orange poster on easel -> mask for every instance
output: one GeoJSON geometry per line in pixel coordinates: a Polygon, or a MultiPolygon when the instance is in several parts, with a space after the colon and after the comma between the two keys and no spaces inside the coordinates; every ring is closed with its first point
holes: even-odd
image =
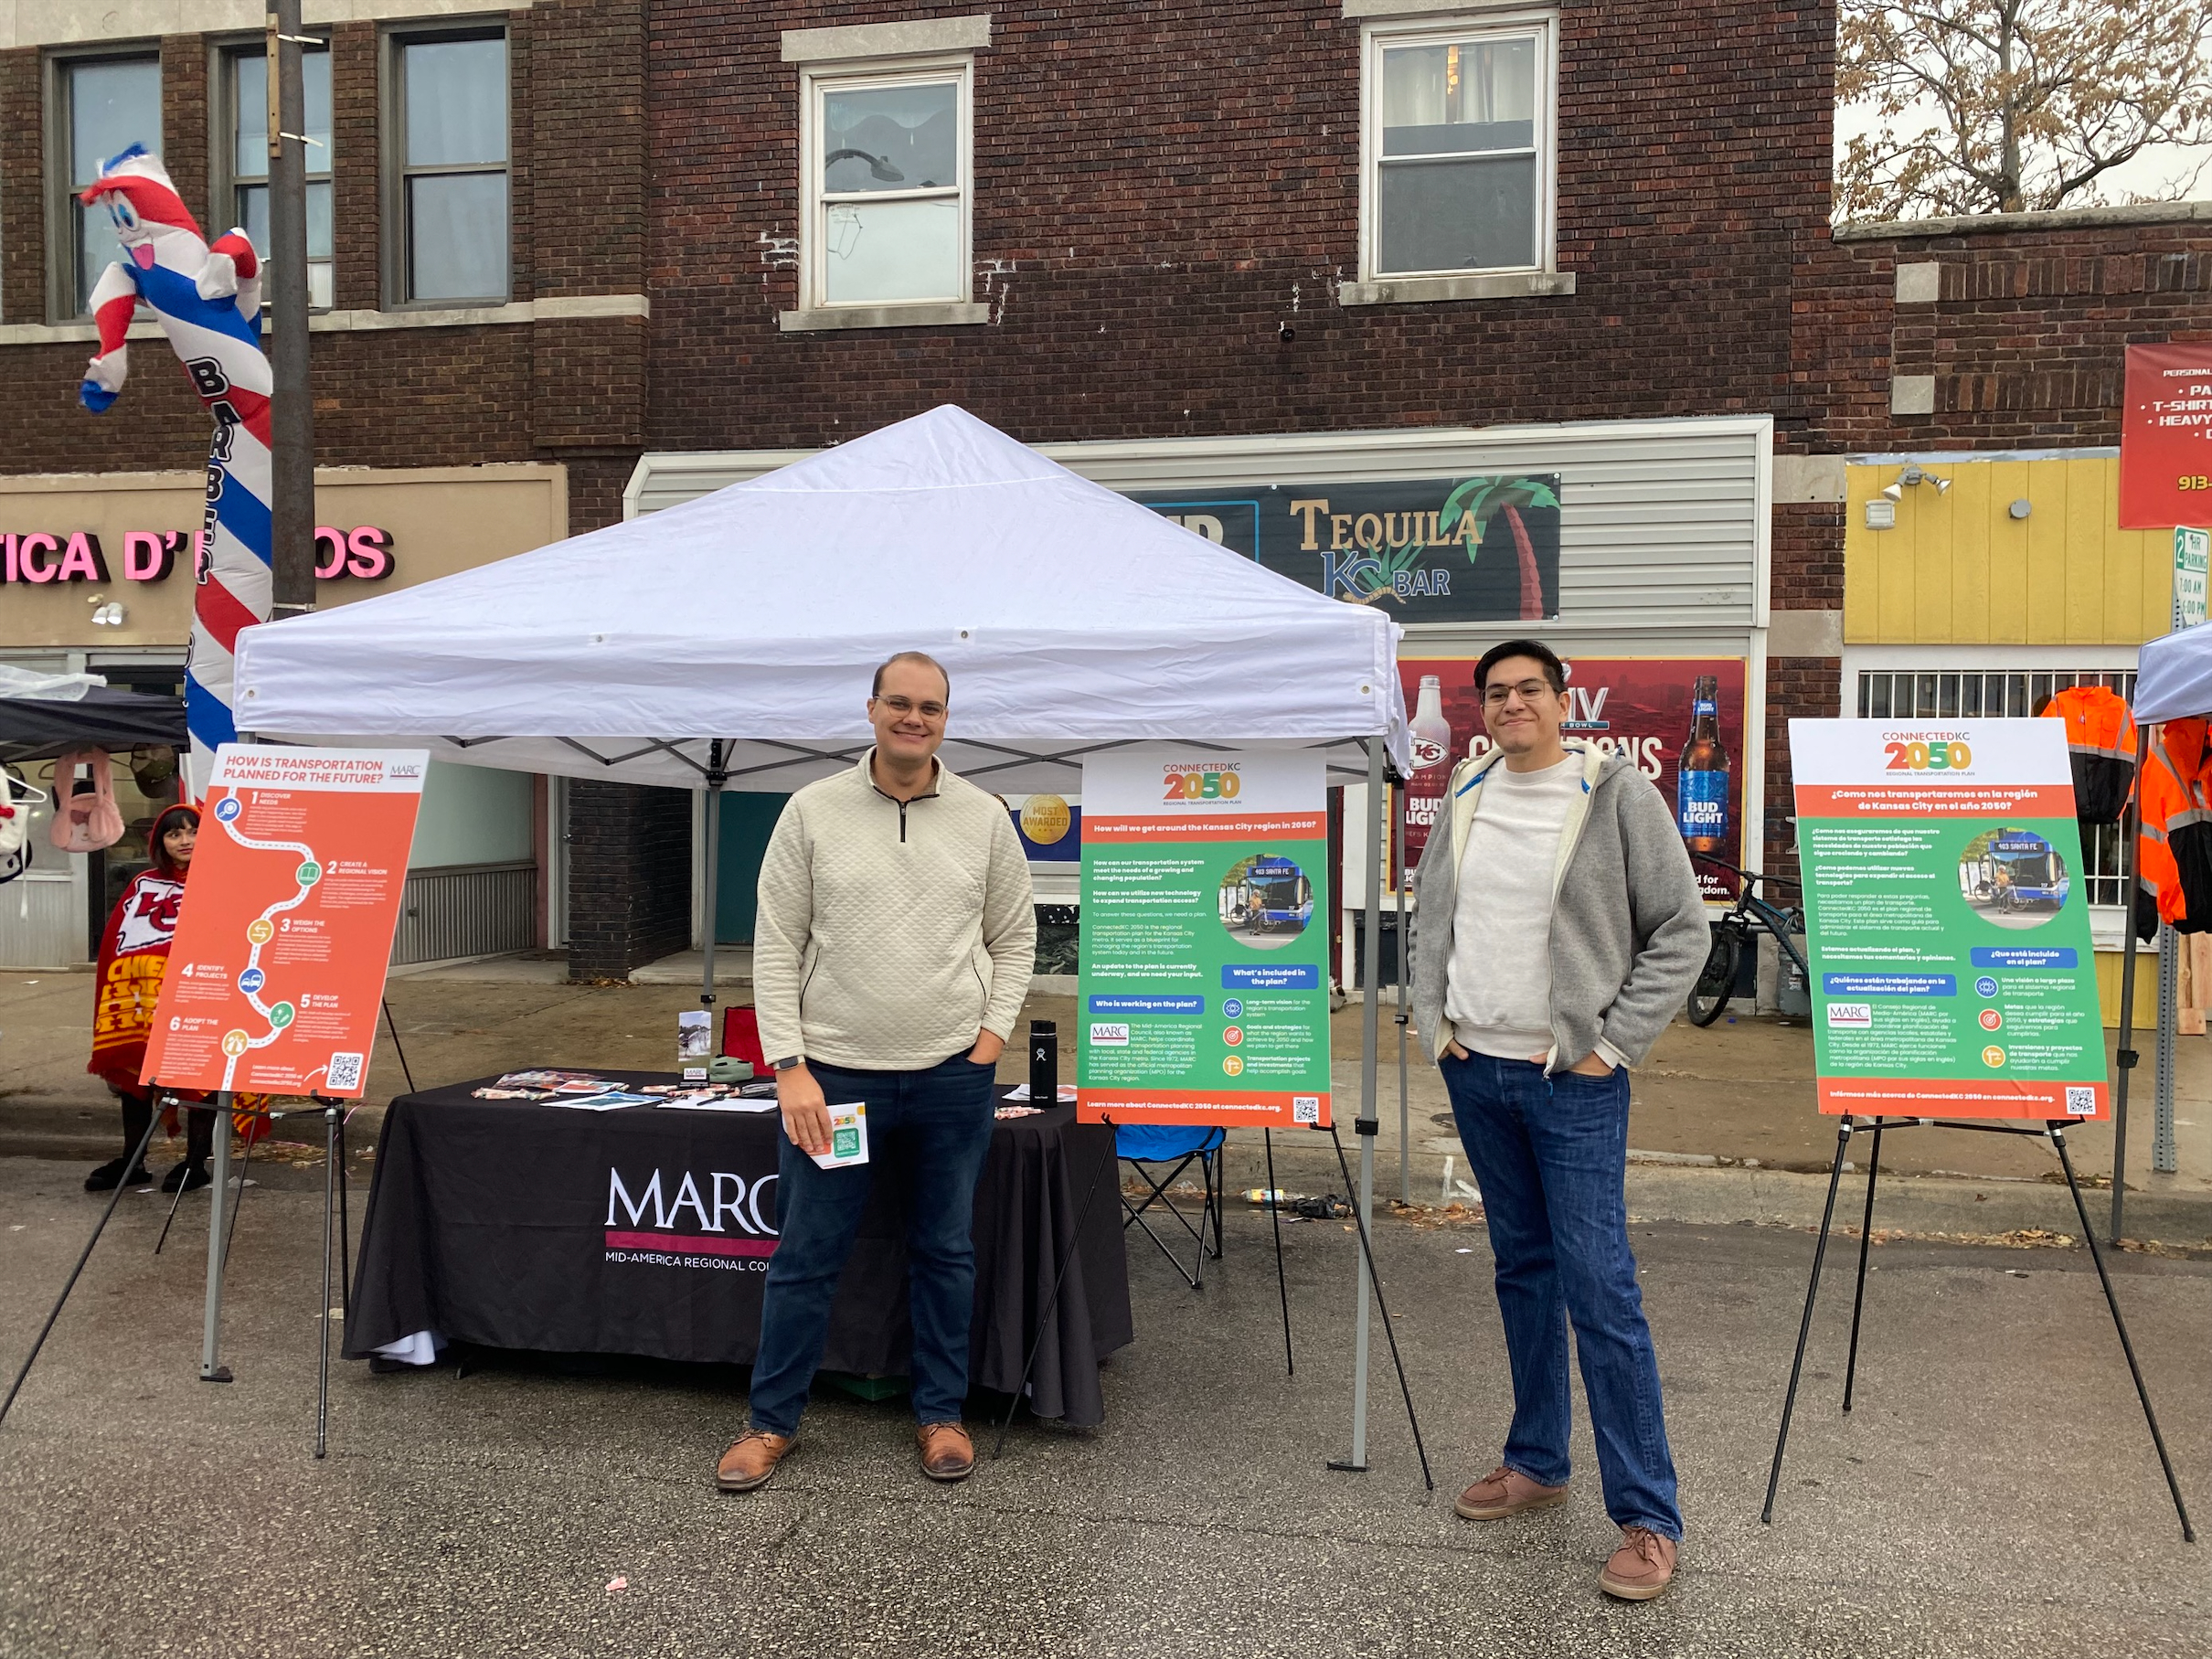
{"type": "Polygon", "coordinates": [[[363,1095],[427,763],[427,751],[293,750],[224,744],[203,807],[203,827],[158,1004],[141,1081],[178,1089],[357,1098],[363,1095]]]}

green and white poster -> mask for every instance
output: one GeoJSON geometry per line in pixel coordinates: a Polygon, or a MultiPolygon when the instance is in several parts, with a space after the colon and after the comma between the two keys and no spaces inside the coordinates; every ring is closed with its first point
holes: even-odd
{"type": "Polygon", "coordinates": [[[1318,751],[1214,750],[1143,744],[1085,760],[1078,1068],[1078,1116],[1086,1122],[1325,1126],[1330,1121],[1325,784],[1318,751]]]}
{"type": "Polygon", "coordinates": [[[2082,861],[2063,723],[2041,718],[1917,723],[1872,720],[1792,720],[1791,741],[1811,960],[1819,1103],[1833,1114],[2092,1120],[2106,1115],[2107,1069],[2082,861]]]}

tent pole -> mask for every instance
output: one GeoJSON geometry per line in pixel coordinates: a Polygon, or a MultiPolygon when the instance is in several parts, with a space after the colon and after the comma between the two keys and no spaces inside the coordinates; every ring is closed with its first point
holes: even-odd
{"type": "MultiPolygon", "coordinates": [[[[1361,1228],[1367,1228],[1371,1220],[1377,1117],[1377,1063],[1379,1008],[1380,888],[1384,878],[1383,792],[1385,789],[1382,739],[1366,739],[1368,763],[1365,806],[1366,827],[1363,852],[1366,873],[1363,973],[1361,1104],[1355,1128],[1360,1141],[1359,1190],[1355,1201],[1361,1228]]],[[[1351,1455],[1336,1467],[1357,1471],[1367,1468],[1367,1386],[1373,1286],[1364,1249],[1357,1259],[1354,1393],[1351,1455]]]]}
{"type": "Polygon", "coordinates": [[[2123,941],[2114,1098],[2114,1145],[2110,1240],[2116,1248],[2122,1235],[2124,1196],[2127,1114],[2131,1076],[2139,1058],[2132,1047],[2138,934],[2134,918],[2141,890],[2141,849],[2140,793],[2147,762],[2148,728],[2139,723],[2135,781],[2123,814],[2123,941]]]}
{"type": "MultiPolygon", "coordinates": [[[[701,935],[703,962],[700,1003],[710,1010],[715,1002],[715,951],[718,922],[720,805],[722,792],[727,780],[724,739],[711,739],[706,778],[701,935]]],[[[710,1051],[718,1051],[718,1044],[710,1037],[710,1051]]]]}
{"type": "Polygon", "coordinates": [[[1396,778],[1394,767],[1390,779],[1390,831],[1394,845],[1393,867],[1397,874],[1394,893],[1397,1005],[1395,1018],[1398,1040],[1398,1084],[1400,1203],[1411,1205],[1407,990],[1410,972],[1409,937],[1406,925],[1406,899],[1409,877],[1405,867],[1405,837],[1408,798],[1404,780],[1396,778]]]}

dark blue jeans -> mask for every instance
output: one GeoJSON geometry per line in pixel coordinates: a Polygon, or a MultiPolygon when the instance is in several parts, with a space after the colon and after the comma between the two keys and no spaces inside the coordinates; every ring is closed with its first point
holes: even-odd
{"type": "Polygon", "coordinates": [[[1568,1322],[1572,1321],[1608,1513],[1617,1526],[1639,1526],[1676,1540],[1682,1534],[1675,1478],[1664,1425],[1659,1376],[1627,1234],[1624,1186],[1630,1087],[1625,1069],[1601,1079],[1565,1070],[1547,1079],[1538,1063],[1476,1056],[1440,1060],[1462,1143],[1483,1196],[1514,1387],[1515,1411],[1502,1462],[1536,1482],[1555,1486],[1569,1480],[1570,1412],[1568,1322]]]}
{"type": "Polygon", "coordinates": [[[994,1067],[972,1063],[962,1052],[922,1071],[860,1070],[809,1064],[829,1103],[864,1102],[867,1109],[868,1163],[825,1171],[785,1137],[782,1143],[777,1196],[779,1240],[766,1275],[760,1337],[750,1384],[750,1420],[755,1429],[787,1436],[794,1434],[824,1348],[833,1300],[876,1177],[900,1182],[907,1203],[912,1348],[909,1393],[917,1422],[959,1421],[967,1388],[975,1269],[972,1236],[974,1192],[994,1131],[994,1067]]]}

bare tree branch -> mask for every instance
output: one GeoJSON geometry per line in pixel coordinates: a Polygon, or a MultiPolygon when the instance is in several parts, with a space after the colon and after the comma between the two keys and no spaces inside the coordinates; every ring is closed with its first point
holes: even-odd
{"type": "MultiPolygon", "coordinates": [[[[2105,200],[2099,180],[2154,146],[2212,144],[2212,0],[1840,0],[1836,86],[1839,101],[1873,118],[1875,132],[1852,136],[1836,157],[1836,213],[1844,220],[2044,209],[2105,200]]],[[[2176,175],[2176,187],[2193,187],[2203,168],[2176,175]]]]}

